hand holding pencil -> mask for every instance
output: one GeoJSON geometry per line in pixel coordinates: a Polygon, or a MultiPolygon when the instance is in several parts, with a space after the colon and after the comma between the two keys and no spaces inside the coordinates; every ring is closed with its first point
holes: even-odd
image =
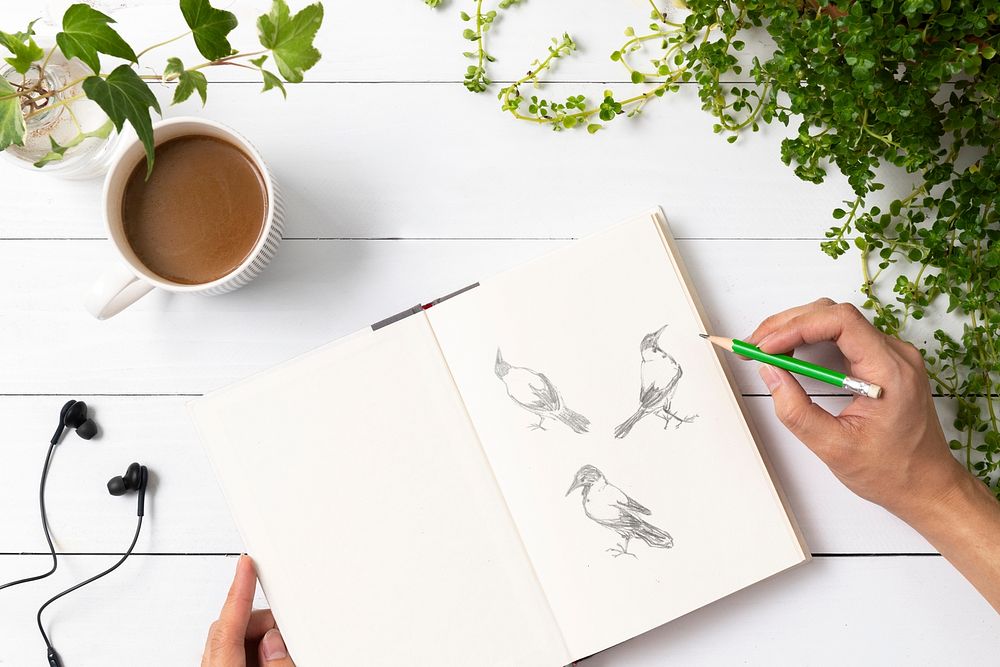
{"type": "Polygon", "coordinates": [[[877,399],[881,397],[883,391],[881,387],[873,383],[832,370],[807,361],[786,355],[768,353],[747,342],[735,339],[699,334],[703,338],[708,340],[716,346],[744,357],[811,378],[845,389],[861,396],[877,399]]]}
{"type": "Polygon", "coordinates": [[[884,388],[884,397],[877,401],[859,395],[836,416],[814,403],[792,374],[780,368],[762,363],[759,372],[772,395],[776,416],[801,441],[818,456],[845,485],[861,497],[881,505],[914,527],[957,567],[1000,613],[1000,502],[952,456],[937,415],[922,355],[914,346],[883,334],[872,326],[855,306],[822,300],[787,310],[765,319],[746,341],[768,355],[789,353],[801,346],[826,341],[834,342],[846,358],[849,374],[884,388]]]}
{"type": "Polygon", "coordinates": [[[822,299],[810,304],[796,307],[765,319],[746,341],[768,355],[787,354],[802,346],[827,341],[834,342],[843,354],[848,374],[885,388],[883,399],[856,398],[835,416],[812,401],[793,375],[778,367],[762,364],[758,372],[772,393],[776,415],[790,431],[819,456],[844,483],[856,493],[895,512],[906,513],[913,502],[946,493],[962,469],[951,455],[936,414],[921,353],[911,345],[877,331],[854,306],[822,299]]]}

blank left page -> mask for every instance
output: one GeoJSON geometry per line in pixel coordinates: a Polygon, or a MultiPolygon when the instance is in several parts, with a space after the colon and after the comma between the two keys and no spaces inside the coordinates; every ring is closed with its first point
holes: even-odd
{"type": "Polygon", "coordinates": [[[282,632],[299,667],[339,665],[477,665],[554,667],[568,662],[565,646],[424,314],[417,315],[375,332],[362,332],[192,403],[192,412],[282,632]]]}

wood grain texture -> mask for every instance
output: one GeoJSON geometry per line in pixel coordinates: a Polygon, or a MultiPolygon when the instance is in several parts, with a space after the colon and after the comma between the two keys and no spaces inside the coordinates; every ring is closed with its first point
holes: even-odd
{"type": "MultiPolygon", "coordinates": [[[[283,186],[287,201],[288,236],[303,238],[571,238],[593,233],[645,206],[663,204],[676,238],[821,238],[833,221],[829,213],[852,195],[844,177],[834,172],[821,187],[800,180],[780,160],[780,140],[795,128],[768,127],[731,145],[712,131],[712,117],[703,111],[692,86],[650,104],[639,118],[620,118],[599,133],[553,131],[516,121],[500,111],[493,95],[474,96],[453,83],[311,84],[292,88],[287,102],[279,96],[261,95],[254,84],[219,84],[212,87],[206,108],[193,100],[164,110],[166,115],[203,115],[230,125],[256,145],[283,186]]],[[[0,190],[7,207],[0,225],[0,238],[92,238],[105,236],[100,214],[99,181],[49,183],[31,170],[5,168],[0,190]]],[[[886,189],[875,199],[886,200],[909,190],[899,174],[886,174],[886,189]]],[[[553,95],[573,94],[575,86],[553,86],[553,95]]],[[[158,89],[165,106],[172,90],[158,89]]],[[[809,252],[819,262],[818,242],[809,252]]]]}
{"type": "MultiPolygon", "coordinates": [[[[96,323],[82,309],[82,292],[113,258],[99,219],[99,182],[63,182],[3,164],[0,191],[0,413],[8,433],[0,443],[0,581],[46,569],[44,550],[35,500],[45,441],[66,396],[92,403],[103,434],[89,443],[70,435],[56,453],[48,496],[55,540],[61,552],[120,553],[134,527],[134,497],[112,498],[103,484],[137,459],[154,470],[147,523],[135,557],[117,574],[58,604],[46,618],[67,665],[141,664],[153,667],[196,664],[231,577],[234,560],[213,554],[238,553],[243,546],[183,406],[189,397],[241,378],[400,311],[551,250],[653,204],[663,205],[711,318],[713,333],[741,336],[771,312],[822,296],[855,301],[860,275],[855,256],[833,263],[817,251],[832,208],[851,195],[844,178],[832,175],[822,187],[802,183],[779,160],[780,141],[796,128],[768,128],[731,146],[715,135],[691,85],[648,106],[639,119],[618,121],[599,134],[557,133],[517,123],[500,112],[494,94],[470,95],[459,83],[466,65],[458,11],[472,6],[467,0],[449,0],[439,12],[417,0],[326,3],[326,22],[316,41],[325,58],[285,100],[266,93],[239,68],[212,68],[207,108],[191,100],[166,114],[203,114],[230,124],[256,144],[277,173],[288,198],[288,239],[263,277],[242,291],[216,299],[153,294],[111,322],[96,323]]],[[[776,421],[752,363],[735,363],[737,380],[814,554],[833,554],[735,595],[594,658],[586,664],[643,667],[664,664],[978,664],[992,661],[999,619],[946,562],[936,555],[865,557],[857,554],[932,553],[930,545],[887,512],[853,496],[776,421]]],[[[550,97],[632,88],[607,55],[622,42],[622,28],[647,22],[647,0],[532,2],[508,10],[490,37],[496,80],[517,78],[553,36],[570,30],[582,50],[558,66],[550,97]]],[[[43,598],[113,562],[114,556],[67,555],[53,580],[0,593],[0,665],[45,665],[32,614],[43,598]]],[[[138,47],[184,32],[175,0],[93,0],[138,47]]],[[[270,0],[214,0],[241,18],[232,43],[239,48],[255,45],[253,22],[270,0]]],[[[15,30],[36,16],[58,15],[72,0],[35,0],[4,7],[4,30],[15,30]]],[[[170,54],[201,62],[187,39],[143,60],[154,71],[170,54]]],[[[768,53],[767,37],[757,32],[748,41],[747,58],[768,53]]],[[[886,174],[885,200],[907,189],[906,179],[886,174]]],[[[829,347],[810,352],[815,361],[836,367],[840,363],[829,347]]],[[[836,411],[848,398],[817,396],[818,403],[836,411]]],[[[812,394],[830,394],[827,386],[806,383],[812,394]]],[[[939,400],[945,422],[950,403],[939,400]]],[[[164,101],[173,89],[156,87],[164,101]]]]}
{"type": "MultiPolygon", "coordinates": [[[[942,558],[918,557],[820,559],[731,596],[584,662],[587,667],[648,667],[665,664],[702,665],[738,664],[835,666],[842,665],[956,665],[989,664],[995,656],[995,638],[1000,632],[1000,619],[942,558]]],[[[217,557],[136,556],[117,573],[56,604],[44,618],[66,665],[81,667],[112,664],[172,666],[197,664],[209,624],[217,615],[236,564],[233,558],[217,557]]],[[[6,640],[0,650],[0,664],[39,667],[45,664],[44,647],[34,625],[34,610],[47,596],[109,565],[113,557],[65,557],[56,578],[4,592],[0,618],[6,640]]],[[[14,577],[46,567],[43,557],[15,558],[0,556],[0,572],[14,577]]],[[[330,642],[352,628],[330,627],[330,642]]]]}
{"type": "MultiPolygon", "coordinates": [[[[229,383],[359,329],[420,302],[424,303],[559,247],[569,241],[286,241],[265,273],[249,286],[221,298],[153,293],[118,317],[105,322],[94,321],[82,308],[82,293],[114,258],[106,240],[87,241],[6,241],[0,248],[0,340],[0,394],[95,393],[202,393],[229,383]]],[[[814,241],[681,240],[680,246],[716,331],[746,336],[764,313],[810,301],[823,294],[839,300],[854,299],[855,263],[828,260],[816,253],[814,241]],[[810,276],[809,280],[788,281],[787,275],[810,276]]],[[[740,389],[748,394],[764,391],[752,364],[734,364],[740,389]]],[[[829,348],[814,351],[820,363],[839,364],[829,348]]],[[[829,385],[808,384],[813,392],[830,393],[829,385]]]]}
{"type": "MultiPolygon", "coordinates": [[[[111,476],[122,474],[131,460],[141,461],[152,470],[147,519],[136,551],[154,553],[240,553],[244,548],[185,408],[188,397],[136,396],[79,396],[92,406],[102,431],[98,438],[87,443],[70,434],[54,455],[47,496],[50,522],[58,551],[73,553],[122,553],[130,537],[135,518],[135,497],[115,498],[108,495],[104,485],[111,476]]],[[[788,495],[811,551],[818,554],[935,552],[916,532],[885,511],[853,495],[803,446],[774,419],[769,397],[748,397],[747,406],[788,495]]],[[[0,420],[8,426],[8,436],[0,444],[0,506],[7,508],[0,533],[0,553],[40,553],[46,551],[35,499],[47,439],[64,396],[0,397],[0,420]]],[[[836,412],[849,399],[826,397],[817,399],[821,405],[836,412]]],[[[262,418],[266,418],[266,405],[261,408],[262,418]]]]}
{"type": "MultiPolygon", "coordinates": [[[[461,81],[469,61],[461,55],[473,46],[461,34],[470,25],[459,20],[459,10],[474,13],[475,4],[467,0],[448,0],[435,12],[419,0],[399,0],[390,4],[371,2],[326,2],[323,26],[314,42],[324,57],[306,76],[313,81],[461,81]]],[[[520,78],[533,60],[546,55],[550,39],[569,31],[580,46],[576,55],[560,63],[552,78],[563,81],[628,82],[628,72],[609,56],[625,42],[624,29],[631,25],[641,32],[649,22],[650,6],[647,0],[619,0],[613,4],[599,0],[577,0],[573,2],[528,2],[502,12],[489,36],[489,51],[498,59],[491,69],[492,78],[498,81],[520,78]]],[[[119,21],[115,27],[137,50],[187,31],[175,1],[167,0],[90,0],[92,4],[119,21]]],[[[255,26],[256,18],[269,10],[271,0],[221,0],[212,4],[236,13],[240,26],[229,36],[233,47],[245,52],[259,47],[255,26]]],[[[41,15],[44,21],[34,27],[42,33],[56,31],[49,22],[75,0],[33,0],[4,8],[4,20],[14,29],[41,15]]],[[[189,66],[204,62],[189,38],[150,52],[141,62],[159,72],[167,57],[177,55],[189,66]]],[[[767,55],[771,42],[764,31],[754,31],[742,56],[748,64],[754,55],[767,55]]],[[[253,73],[234,67],[214,67],[205,72],[211,80],[256,80],[253,73]]],[[[293,12],[308,4],[310,0],[292,0],[289,4],[293,12]]],[[[496,8],[498,2],[486,0],[483,11],[496,8]]],[[[658,3],[677,13],[671,1],[658,3]]]]}

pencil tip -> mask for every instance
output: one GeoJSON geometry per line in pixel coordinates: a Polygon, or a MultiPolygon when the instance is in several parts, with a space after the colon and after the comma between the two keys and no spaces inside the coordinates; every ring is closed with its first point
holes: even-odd
{"type": "Polygon", "coordinates": [[[708,336],[709,335],[702,333],[697,334],[703,339],[707,339],[710,337],[708,336]]]}

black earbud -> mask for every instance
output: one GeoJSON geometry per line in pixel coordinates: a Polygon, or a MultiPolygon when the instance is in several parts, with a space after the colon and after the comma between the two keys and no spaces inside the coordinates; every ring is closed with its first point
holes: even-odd
{"type": "Polygon", "coordinates": [[[88,411],[86,403],[82,401],[70,400],[61,409],[59,425],[49,443],[53,445],[59,443],[65,428],[74,429],[80,437],[86,440],[92,439],[97,433],[97,424],[92,420],[88,418],[88,411]]]}
{"type": "MultiPolygon", "coordinates": [[[[113,572],[132,554],[140,535],[144,512],[144,502],[148,481],[148,469],[135,461],[128,466],[124,475],[112,478],[106,486],[113,496],[120,496],[132,491],[137,491],[137,520],[134,536],[128,549],[116,563],[98,574],[76,584],[51,597],[39,607],[36,616],[38,629],[46,646],[46,659],[49,667],[62,667],[62,662],[45,629],[42,619],[44,610],[55,601],[113,572]]],[[[98,426],[88,416],[87,404],[82,401],[70,400],[61,409],[58,426],[51,439],[41,476],[39,491],[39,501],[42,524],[52,560],[52,566],[47,573],[21,579],[0,585],[0,590],[24,583],[46,578],[56,571],[58,561],[48,523],[45,502],[46,481],[53,454],[66,428],[74,429],[81,438],[90,440],[98,433],[98,426]]]]}
{"type": "Polygon", "coordinates": [[[121,496],[130,491],[136,491],[139,492],[137,513],[139,517],[144,515],[144,498],[148,480],[148,469],[136,462],[132,462],[128,467],[124,475],[114,477],[107,483],[107,487],[110,494],[114,496],[121,496]]]}

